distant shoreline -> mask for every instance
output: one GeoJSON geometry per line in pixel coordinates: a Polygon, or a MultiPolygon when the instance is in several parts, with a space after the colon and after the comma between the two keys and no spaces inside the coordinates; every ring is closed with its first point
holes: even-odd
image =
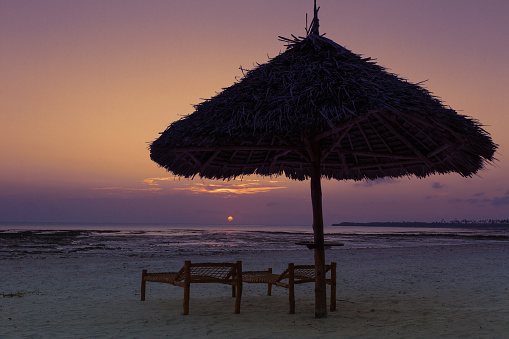
{"type": "Polygon", "coordinates": [[[509,228],[509,220],[491,220],[493,221],[485,222],[456,221],[446,222],[344,222],[331,224],[331,226],[366,227],[398,227],[421,228],[509,228]]]}

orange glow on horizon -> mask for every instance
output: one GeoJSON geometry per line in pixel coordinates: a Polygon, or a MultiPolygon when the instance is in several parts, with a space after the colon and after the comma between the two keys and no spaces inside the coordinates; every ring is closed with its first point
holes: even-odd
{"type": "Polygon", "coordinates": [[[229,185],[225,184],[198,184],[188,187],[184,187],[174,188],[174,190],[189,191],[196,193],[224,194],[235,194],[239,195],[248,194],[253,194],[269,192],[269,191],[283,189],[287,187],[283,186],[265,186],[253,187],[249,184],[233,184],[229,185]]]}

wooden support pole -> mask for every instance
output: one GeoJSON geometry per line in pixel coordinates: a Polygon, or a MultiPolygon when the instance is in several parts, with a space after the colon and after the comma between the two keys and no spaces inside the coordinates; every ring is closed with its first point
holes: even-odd
{"type": "Polygon", "coordinates": [[[331,294],[330,307],[330,311],[332,312],[336,310],[336,291],[337,285],[336,278],[337,280],[336,269],[337,267],[336,262],[332,262],[331,265],[331,294]]]}
{"type": "Polygon", "coordinates": [[[232,297],[236,297],[238,292],[237,289],[238,291],[238,263],[240,262],[237,262],[235,270],[236,271],[232,277],[232,297]]]}
{"type": "MultiPolygon", "coordinates": [[[[271,296],[272,286],[272,285],[270,282],[268,285],[267,295],[270,296],[271,296]]],[[[272,268],[268,268],[268,273],[272,274],[272,268]]]]}
{"type": "Polygon", "coordinates": [[[190,291],[191,269],[191,262],[189,261],[185,261],[184,266],[184,292],[183,311],[183,315],[188,315],[189,313],[190,295],[190,291]]]}
{"type": "Polygon", "coordinates": [[[295,288],[294,279],[295,281],[294,272],[294,264],[290,263],[288,267],[289,273],[288,280],[289,278],[289,308],[290,306],[289,313],[294,315],[295,311],[295,288]]]}
{"type": "Polygon", "coordinates": [[[145,296],[146,284],[145,277],[147,273],[147,270],[142,270],[142,274],[141,289],[141,301],[143,301],[145,300],[145,296]]]}
{"type": "Polygon", "coordinates": [[[310,151],[312,152],[311,173],[311,195],[313,215],[313,221],[314,243],[317,245],[314,250],[315,270],[315,318],[327,318],[326,293],[327,290],[326,285],[325,262],[324,239],[322,201],[321,178],[320,148],[318,142],[310,142],[310,151]]]}
{"type": "Polygon", "coordinates": [[[237,289],[235,305],[235,314],[239,314],[240,312],[241,303],[242,291],[242,263],[241,261],[237,261],[236,265],[236,269],[237,271],[236,276],[232,279],[236,279],[237,289]]]}

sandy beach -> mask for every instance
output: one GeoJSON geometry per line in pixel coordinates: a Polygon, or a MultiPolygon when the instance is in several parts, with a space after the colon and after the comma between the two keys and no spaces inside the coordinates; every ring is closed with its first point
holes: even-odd
{"type": "Polygon", "coordinates": [[[313,337],[336,338],[440,338],[500,338],[509,337],[509,248],[505,243],[485,245],[433,246],[374,249],[335,249],[327,252],[327,261],[338,262],[338,312],[329,313],[328,319],[314,320],[313,297],[313,283],[296,286],[296,315],[288,314],[287,290],[275,287],[272,296],[265,296],[266,287],[258,284],[244,284],[241,313],[234,315],[234,300],[230,294],[230,287],[214,284],[192,286],[189,316],[182,316],[183,289],[172,285],[149,283],[147,287],[147,301],[140,302],[140,270],[163,271],[179,269],[185,260],[206,262],[242,260],[244,270],[272,268],[277,272],[283,270],[289,262],[312,264],[312,251],[290,251],[253,253],[215,257],[194,256],[168,260],[136,257],[76,256],[46,256],[12,259],[0,258],[2,270],[0,281],[0,338],[89,338],[193,337],[228,338],[304,338],[313,337]]]}

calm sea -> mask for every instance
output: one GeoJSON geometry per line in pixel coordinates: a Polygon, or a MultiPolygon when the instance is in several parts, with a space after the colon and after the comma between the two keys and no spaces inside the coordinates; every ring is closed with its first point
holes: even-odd
{"type": "MultiPolygon", "coordinates": [[[[234,254],[249,251],[269,251],[303,249],[297,242],[312,241],[312,226],[273,226],[228,224],[224,225],[175,225],[153,224],[94,224],[72,223],[0,223],[0,259],[16,258],[37,255],[62,255],[105,254],[125,256],[148,256],[152,257],[195,254],[206,255],[234,254]]],[[[450,228],[404,227],[325,226],[325,242],[340,243],[345,245],[330,250],[342,250],[356,248],[409,247],[420,246],[438,246],[487,243],[509,243],[509,227],[450,228]]]]}

